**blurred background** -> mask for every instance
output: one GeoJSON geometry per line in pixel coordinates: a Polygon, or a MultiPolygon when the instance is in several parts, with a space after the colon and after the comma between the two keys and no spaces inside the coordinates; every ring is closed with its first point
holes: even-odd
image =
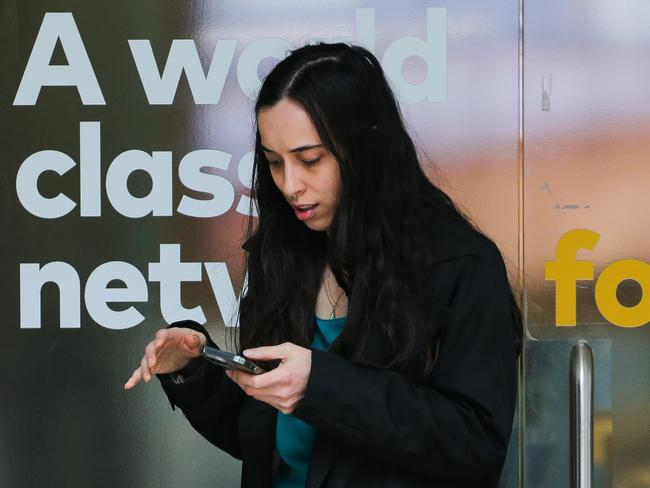
{"type": "Polygon", "coordinates": [[[428,175],[451,195],[501,248],[526,318],[526,343],[521,361],[520,401],[501,487],[569,487],[569,354],[578,339],[588,340],[594,352],[594,486],[624,488],[650,487],[650,327],[622,327],[605,318],[594,298],[597,281],[604,269],[622,259],[639,260],[640,275],[618,281],[615,300],[622,310],[643,310],[647,303],[650,230],[647,221],[650,135],[650,4],[641,0],[483,2],[476,0],[425,2],[334,1],[324,2],[268,1],[264,2],[147,0],[128,2],[1,0],[0,5],[2,69],[0,84],[2,263],[1,366],[5,373],[5,399],[0,407],[0,486],[107,487],[239,486],[239,463],[208,443],[169,404],[156,381],[126,393],[122,388],[156,330],[177,319],[190,318],[204,322],[223,346],[243,279],[241,242],[248,212],[252,141],[252,105],[259,82],[289,48],[316,40],[357,42],[373,50],[388,73],[428,175]],[[556,259],[556,246],[563,235],[574,229],[589,229],[600,236],[594,248],[577,250],[576,259],[593,262],[593,279],[576,282],[576,326],[557,326],[555,281],[545,279],[545,264],[556,259]]]}

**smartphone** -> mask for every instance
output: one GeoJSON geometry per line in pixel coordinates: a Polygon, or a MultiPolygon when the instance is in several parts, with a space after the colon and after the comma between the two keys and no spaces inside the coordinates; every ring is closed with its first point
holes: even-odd
{"type": "Polygon", "coordinates": [[[201,351],[202,356],[207,360],[213,363],[228,369],[240,370],[252,374],[260,374],[265,373],[265,370],[242,356],[210,347],[204,346],[201,351]]]}

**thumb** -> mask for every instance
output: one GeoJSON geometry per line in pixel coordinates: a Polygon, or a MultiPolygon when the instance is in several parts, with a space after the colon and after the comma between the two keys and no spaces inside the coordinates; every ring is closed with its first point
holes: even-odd
{"type": "Polygon", "coordinates": [[[263,346],[244,350],[241,354],[250,359],[266,360],[283,359],[289,358],[290,350],[287,344],[280,344],[282,345],[268,346],[263,346]]]}
{"type": "Polygon", "coordinates": [[[199,349],[201,345],[201,341],[199,337],[197,335],[193,334],[189,334],[183,338],[184,342],[185,345],[190,349],[194,350],[199,349]]]}

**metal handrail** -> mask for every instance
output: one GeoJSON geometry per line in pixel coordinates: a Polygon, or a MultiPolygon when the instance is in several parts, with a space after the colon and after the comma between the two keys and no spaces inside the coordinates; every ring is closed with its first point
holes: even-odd
{"type": "Polygon", "coordinates": [[[594,383],[593,372],[593,356],[592,349],[586,341],[581,340],[572,347],[570,363],[570,418],[571,440],[571,488],[593,488],[593,446],[594,404],[593,387],[594,383]]]}

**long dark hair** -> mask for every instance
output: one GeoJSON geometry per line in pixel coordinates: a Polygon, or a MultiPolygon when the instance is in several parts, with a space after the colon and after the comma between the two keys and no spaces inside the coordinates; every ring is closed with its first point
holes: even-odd
{"type": "MultiPolygon", "coordinates": [[[[433,225],[441,219],[450,219],[478,231],[445,193],[429,181],[420,166],[415,147],[405,127],[398,105],[377,58],[363,47],[339,43],[317,43],[295,49],[271,71],[262,84],[255,107],[255,115],[286,97],[300,104],[311,118],[324,145],[334,156],[339,164],[341,179],[338,206],[327,233],[313,231],[299,221],[274,183],[261,144],[259,132],[256,127],[252,195],[258,217],[250,218],[246,244],[248,281],[240,302],[239,350],[289,341],[308,348],[313,336],[315,303],[325,265],[329,264],[336,279],[347,295],[349,305],[345,328],[332,347],[344,357],[360,359],[369,340],[383,339],[383,366],[401,371],[415,379],[426,376],[435,364],[440,318],[425,315],[421,306],[422,271],[427,269],[428,249],[433,225]]],[[[513,298],[513,308],[519,341],[521,336],[521,315],[513,298]]]]}

